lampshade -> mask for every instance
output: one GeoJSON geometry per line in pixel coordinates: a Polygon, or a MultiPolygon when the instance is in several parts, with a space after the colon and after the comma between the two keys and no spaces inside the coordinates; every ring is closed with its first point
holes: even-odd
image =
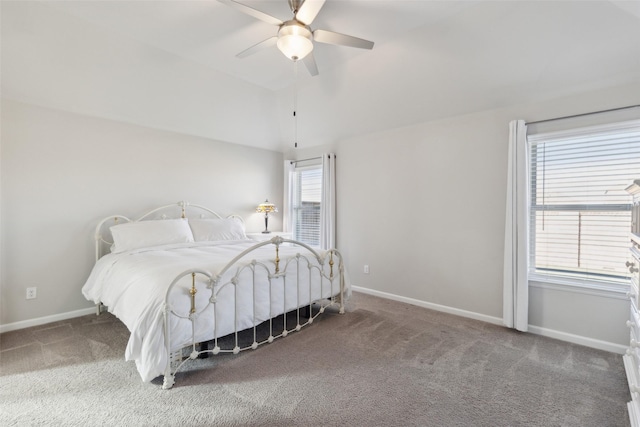
{"type": "Polygon", "coordinates": [[[296,21],[287,21],[279,30],[278,35],[277,46],[284,55],[293,61],[302,59],[313,50],[312,35],[310,30],[296,21]]]}
{"type": "Polygon", "coordinates": [[[273,212],[278,212],[278,208],[272,203],[271,203],[267,200],[265,200],[265,202],[260,204],[256,209],[256,212],[261,213],[265,213],[263,214],[267,215],[273,212]]]}

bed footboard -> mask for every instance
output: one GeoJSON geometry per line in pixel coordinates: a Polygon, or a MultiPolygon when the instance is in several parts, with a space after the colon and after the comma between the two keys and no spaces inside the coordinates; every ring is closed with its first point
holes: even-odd
{"type": "Polygon", "coordinates": [[[176,375],[189,361],[200,357],[225,353],[237,354],[242,351],[257,348],[309,325],[329,307],[336,307],[340,315],[345,313],[345,276],[342,255],[335,249],[319,253],[304,243],[279,237],[256,244],[238,255],[219,271],[214,273],[196,269],[184,271],[173,280],[166,294],[164,305],[164,337],[167,364],[164,373],[163,389],[170,389],[174,384],[176,375]],[[172,329],[189,324],[191,331],[190,342],[181,344],[175,349],[176,343],[172,343],[172,329]],[[283,244],[296,247],[295,255],[281,259],[280,251],[283,244]],[[273,246],[273,254],[269,260],[264,260],[264,246],[273,246]],[[182,360],[184,346],[190,355],[182,360]],[[244,335],[244,342],[240,338],[241,331],[244,335]],[[211,330],[202,331],[204,325],[211,330]],[[208,345],[201,345],[204,340],[208,345]]]}

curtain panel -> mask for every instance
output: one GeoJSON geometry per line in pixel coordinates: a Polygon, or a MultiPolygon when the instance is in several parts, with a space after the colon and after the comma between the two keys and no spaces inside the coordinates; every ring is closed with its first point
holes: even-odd
{"type": "Polygon", "coordinates": [[[283,203],[283,232],[293,232],[293,220],[292,216],[293,212],[293,203],[294,197],[293,193],[294,189],[295,171],[295,164],[290,160],[284,160],[284,180],[283,203]]]}
{"type": "Polygon", "coordinates": [[[322,156],[322,193],[320,219],[320,244],[323,249],[328,249],[335,248],[336,241],[336,230],[335,226],[336,220],[336,166],[335,168],[336,157],[334,153],[329,153],[322,156]]]}
{"type": "Polygon", "coordinates": [[[516,120],[509,123],[508,175],[507,180],[506,214],[505,229],[504,264],[503,319],[505,326],[516,329],[523,332],[528,330],[528,277],[529,247],[529,223],[528,219],[529,203],[528,145],[526,136],[527,130],[526,123],[522,120],[516,120]]]}

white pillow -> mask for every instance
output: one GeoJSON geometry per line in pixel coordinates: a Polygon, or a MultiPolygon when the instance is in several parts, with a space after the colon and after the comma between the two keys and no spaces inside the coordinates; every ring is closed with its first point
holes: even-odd
{"type": "Polygon", "coordinates": [[[112,247],[112,253],[142,248],[174,243],[194,242],[193,234],[186,219],[167,219],[165,220],[153,220],[134,222],[112,226],[110,228],[114,244],[112,247]]]}
{"type": "Polygon", "coordinates": [[[224,219],[189,219],[189,224],[193,233],[194,239],[196,241],[208,241],[231,240],[240,240],[247,239],[242,221],[236,218],[228,218],[224,219]]]}

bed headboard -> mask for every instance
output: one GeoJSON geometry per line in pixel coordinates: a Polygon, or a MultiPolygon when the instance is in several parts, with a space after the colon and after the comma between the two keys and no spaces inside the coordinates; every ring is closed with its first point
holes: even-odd
{"type": "MultiPolygon", "coordinates": [[[[132,222],[151,220],[173,219],[182,218],[224,218],[216,212],[206,207],[184,201],[179,202],[152,209],[136,219],[131,219],[122,215],[112,215],[105,218],[98,223],[95,230],[96,261],[102,256],[110,252],[113,241],[110,230],[110,226],[132,222]]],[[[237,218],[244,223],[243,217],[233,214],[225,218],[237,218]]]]}

